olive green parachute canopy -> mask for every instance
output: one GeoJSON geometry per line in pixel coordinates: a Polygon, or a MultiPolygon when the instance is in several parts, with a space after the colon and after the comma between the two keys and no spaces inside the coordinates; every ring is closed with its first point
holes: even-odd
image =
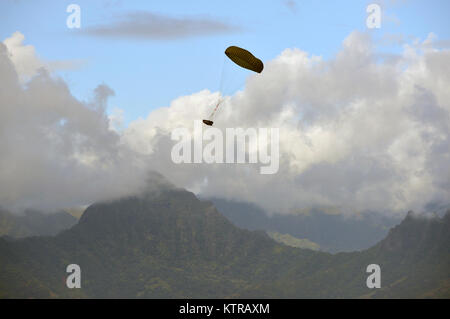
{"type": "Polygon", "coordinates": [[[263,63],[260,59],[256,58],[253,54],[246,50],[236,46],[230,46],[225,50],[225,54],[235,63],[240,66],[249,70],[259,73],[261,73],[264,67],[263,63]]]}

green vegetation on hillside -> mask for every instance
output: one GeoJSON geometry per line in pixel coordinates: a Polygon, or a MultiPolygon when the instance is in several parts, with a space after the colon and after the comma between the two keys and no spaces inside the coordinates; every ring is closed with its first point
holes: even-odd
{"type": "Polygon", "coordinates": [[[63,230],[72,227],[77,223],[77,219],[68,213],[62,211],[54,213],[43,213],[38,211],[28,210],[20,214],[18,213],[14,214],[0,209],[0,236],[8,236],[16,238],[20,238],[32,236],[45,235],[54,235],[63,230]]]}
{"type": "Polygon", "coordinates": [[[191,193],[181,190],[172,190],[159,193],[91,205],[85,212],[77,225],[53,237],[35,237],[18,240],[0,239],[0,298],[195,298],[359,298],[450,297],[450,278],[449,241],[450,213],[443,219],[420,220],[409,216],[403,223],[391,230],[388,237],[370,249],[360,252],[332,254],[278,244],[264,232],[243,230],[234,226],[209,203],[200,201],[191,193]],[[69,289],[65,287],[66,266],[73,263],[80,265],[82,272],[82,289],[69,289]],[[380,264],[382,271],[382,288],[374,290],[366,288],[366,266],[373,263],[380,264]]]}
{"type": "Polygon", "coordinates": [[[317,244],[307,239],[303,239],[297,238],[289,234],[282,234],[275,232],[267,232],[268,235],[277,242],[280,243],[284,244],[288,246],[299,248],[315,250],[319,250],[320,246],[317,244]]]}

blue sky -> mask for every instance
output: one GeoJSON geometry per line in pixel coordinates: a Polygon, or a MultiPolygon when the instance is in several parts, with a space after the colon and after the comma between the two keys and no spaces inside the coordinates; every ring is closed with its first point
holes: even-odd
{"type": "MultiPolygon", "coordinates": [[[[235,45],[247,48],[264,61],[272,60],[286,48],[299,48],[312,54],[328,58],[338,51],[343,40],[355,29],[370,32],[376,40],[387,34],[400,34],[407,38],[419,38],[423,40],[431,31],[441,39],[450,39],[450,24],[446,16],[450,10],[450,2],[445,0],[439,1],[402,0],[392,1],[282,1],[208,1],[204,0],[178,1],[74,1],[6,1],[0,2],[2,17],[0,24],[0,36],[3,41],[17,30],[25,35],[25,44],[32,44],[41,58],[47,60],[83,60],[87,62],[80,69],[60,72],[75,96],[83,100],[88,100],[97,84],[105,83],[115,91],[115,96],[110,99],[108,112],[117,107],[124,110],[125,121],[129,122],[140,117],[146,117],[151,110],[164,106],[168,106],[173,99],[205,89],[218,90],[223,64],[223,52],[228,45],[235,45]],[[81,6],[81,29],[112,23],[115,16],[135,12],[149,12],[167,17],[176,18],[208,19],[230,25],[238,29],[231,32],[164,40],[119,38],[110,38],[80,35],[79,30],[68,29],[66,25],[66,8],[71,2],[81,6]],[[382,28],[367,30],[365,23],[367,17],[366,8],[369,3],[379,3],[382,7],[382,28]]],[[[399,51],[400,46],[379,46],[379,51],[399,51]]]]}

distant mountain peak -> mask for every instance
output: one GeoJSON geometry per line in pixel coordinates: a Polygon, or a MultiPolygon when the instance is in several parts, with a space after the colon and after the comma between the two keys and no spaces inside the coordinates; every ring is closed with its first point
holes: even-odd
{"type": "Polygon", "coordinates": [[[450,220],[450,211],[448,211],[442,218],[434,214],[418,214],[410,210],[401,223],[390,230],[387,237],[379,243],[380,248],[390,251],[394,251],[400,254],[406,253],[410,253],[413,251],[425,251],[446,249],[448,252],[448,247],[450,247],[450,238],[449,234],[450,220]],[[436,245],[436,243],[444,243],[444,245],[436,245]]]}

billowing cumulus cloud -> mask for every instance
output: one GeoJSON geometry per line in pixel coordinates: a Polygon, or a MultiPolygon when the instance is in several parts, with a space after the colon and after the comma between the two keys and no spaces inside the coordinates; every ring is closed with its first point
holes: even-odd
{"type": "Polygon", "coordinates": [[[49,70],[47,71],[67,70],[78,69],[87,63],[83,59],[75,60],[56,60],[46,61],[39,58],[36,54],[34,46],[24,44],[25,36],[18,31],[13,33],[10,37],[4,40],[3,43],[7,49],[7,54],[13,64],[21,82],[23,83],[29,80],[33,76],[42,68],[49,70]]]}
{"type": "Polygon", "coordinates": [[[47,210],[86,204],[96,201],[135,192],[145,183],[144,170],[141,157],[122,144],[120,136],[109,129],[109,121],[104,112],[107,97],[115,93],[105,85],[99,85],[94,91],[94,99],[88,103],[82,103],[72,96],[66,84],[60,79],[53,77],[33,53],[33,47],[29,46],[14,62],[11,58],[11,53],[4,44],[0,43],[0,131],[0,206],[16,211],[25,208],[31,208],[47,210]],[[32,78],[23,85],[19,81],[20,71],[32,78]],[[40,65],[35,74],[30,71],[34,65],[40,65]]]}
{"type": "Polygon", "coordinates": [[[218,129],[259,127],[280,128],[280,161],[278,174],[260,175],[260,164],[174,164],[171,159],[171,151],[176,142],[170,139],[174,128],[184,127],[192,131],[194,121],[208,116],[219,97],[219,93],[205,90],[175,99],[170,105],[153,111],[144,119],[139,119],[120,129],[121,110],[108,117],[103,113],[108,98],[114,92],[105,85],[98,86],[92,103],[83,103],[72,97],[64,82],[43,71],[34,76],[24,87],[19,84],[16,66],[12,63],[3,45],[0,63],[3,88],[0,92],[0,148],[2,152],[0,159],[0,206],[73,206],[132,192],[143,186],[149,169],[158,171],[178,186],[206,195],[253,202],[272,212],[285,213],[302,208],[319,207],[338,209],[344,213],[371,210],[387,213],[402,213],[410,209],[420,210],[429,203],[448,204],[450,197],[450,90],[450,50],[434,48],[432,38],[427,39],[423,45],[404,45],[402,54],[395,59],[380,59],[368,34],[355,32],[347,37],[335,57],[326,60],[298,49],[286,49],[273,61],[266,61],[264,73],[250,76],[243,90],[226,99],[218,112],[215,124],[218,129]]]}
{"type": "Polygon", "coordinates": [[[146,119],[133,122],[124,133],[123,139],[133,148],[150,154],[155,168],[175,183],[203,194],[253,202],[273,212],[288,212],[299,208],[320,207],[333,207],[345,212],[372,210],[389,213],[402,212],[412,209],[420,210],[429,202],[448,203],[450,199],[449,140],[450,112],[449,73],[450,51],[434,49],[426,39],[427,46],[405,45],[402,55],[398,59],[381,62],[368,34],[354,32],[345,39],[341,49],[334,58],[327,61],[298,49],[286,49],[275,60],[267,62],[263,74],[249,77],[244,90],[227,99],[220,111],[215,125],[223,130],[228,127],[276,127],[280,129],[280,171],[273,175],[259,175],[259,164],[173,164],[170,160],[170,151],[175,142],[170,140],[170,133],[176,126],[192,129],[194,120],[204,118],[217,100],[217,94],[204,91],[177,99],[168,107],[154,111],[146,119]]]}

